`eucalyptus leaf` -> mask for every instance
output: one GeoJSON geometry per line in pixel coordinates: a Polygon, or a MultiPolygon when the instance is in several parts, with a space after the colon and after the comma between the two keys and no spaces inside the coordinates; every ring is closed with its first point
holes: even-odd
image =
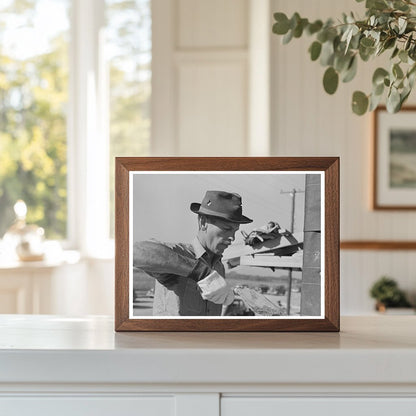
{"type": "Polygon", "coordinates": [[[282,42],[284,45],[289,43],[292,40],[293,36],[293,30],[290,29],[283,37],[282,42]]]}
{"type": "Polygon", "coordinates": [[[409,69],[407,73],[407,77],[409,84],[410,89],[412,89],[415,83],[416,75],[416,64],[412,64],[414,65],[409,69]]]}
{"type": "Polygon", "coordinates": [[[354,24],[355,22],[355,18],[352,12],[350,14],[346,16],[346,22],[350,24],[354,24]]]}
{"type": "Polygon", "coordinates": [[[408,71],[408,76],[412,74],[416,74],[416,64],[414,64],[408,71]]]}
{"type": "Polygon", "coordinates": [[[327,33],[325,29],[321,29],[317,34],[316,39],[321,43],[323,43],[327,41],[327,33]]]}
{"type": "Polygon", "coordinates": [[[393,87],[390,93],[387,98],[386,105],[388,112],[393,113],[397,112],[400,108],[400,104],[401,100],[400,94],[397,89],[393,87]]]}
{"type": "Polygon", "coordinates": [[[321,52],[322,46],[321,42],[315,41],[310,45],[309,51],[311,56],[311,60],[314,61],[318,59],[321,52]]]}
{"type": "Polygon", "coordinates": [[[341,39],[341,41],[346,41],[349,36],[351,35],[352,38],[352,28],[350,25],[345,31],[342,36],[341,39]]]}
{"type": "Polygon", "coordinates": [[[376,109],[381,101],[382,95],[377,95],[371,94],[370,96],[369,107],[368,111],[372,111],[376,109]]]}
{"type": "Polygon", "coordinates": [[[347,69],[350,63],[351,59],[351,54],[346,55],[342,54],[336,54],[334,59],[334,63],[333,65],[336,71],[340,72],[340,73],[347,69]]]}
{"type": "Polygon", "coordinates": [[[366,112],[369,105],[369,101],[368,98],[363,92],[359,91],[355,91],[353,94],[352,101],[352,109],[354,113],[358,115],[362,115],[366,112]]]}
{"type": "Polygon", "coordinates": [[[405,44],[404,49],[407,50],[408,50],[412,42],[413,38],[413,33],[411,33],[408,37],[405,44]]]}
{"type": "Polygon", "coordinates": [[[372,79],[373,86],[378,86],[376,85],[384,84],[384,80],[389,74],[390,73],[383,68],[378,68],[374,71],[372,79]]]}
{"type": "Polygon", "coordinates": [[[293,32],[300,23],[301,18],[299,14],[300,13],[295,12],[292,16],[289,22],[289,28],[293,30],[293,32]]]}
{"type": "Polygon", "coordinates": [[[409,57],[413,60],[416,60],[416,45],[414,45],[409,48],[408,53],[409,57]]]}
{"type": "Polygon", "coordinates": [[[370,58],[370,57],[374,55],[375,51],[375,48],[371,48],[365,47],[364,46],[360,44],[359,49],[359,54],[361,58],[364,62],[367,62],[370,58]]]}
{"type": "Polygon", "coordinates": [[[359,28],[355,25],[352,25],[349,30],[346,40],[346,42],[345,53],[347,53],[351,41],[353,36],[357,34],[359,32],[359,28]]]}
{"type": "Polygon", "coordinates": [[[308,23],[307,19],[302,19],[298,20],[297,24],[293,30],[293,35],[296,39],[297,38],[301,37],[304,29],[308,24],[308,23]]]}
{"type": "Polygon", "coordinates": [[[383,94],[385,87],[384,83],[374,86],[373,87],[373,95],[380,96],[383,94]]]}
{"type": "Polygon", "coordinates": [[[402,16],[398,18],[398,22],[399,34],[403,34],[405,32],[407,25],[407,20],[403,17],[402,16]]]}
{"type": "Polygon", "coordinates": [[[396,38],[392,37],[391,38],[387,38],[384,43],[383,45],[384,49],[388,49],[393,47],[396,43],[396,38]]]}
{"type": "Polygon", "coordinates": [[[338,74],[333,67],[328,67],[324,74],[323,81],[323,85],[326,92],[331,95],[335,93],[337,89],[338,86],[339,76],[338,74]]]}
{"type": "Polygon", "coordinates": [[[413,89],[416,77],[416,74],[414,73],[408,75],[409,85],[410,90],[412,90],[413,89]]]}
{"type": "Polygon", "coordinates": [[[395,77],[395,78],[399,79],[403,78],[404,74],[399,64],[394,64],[392,68],[392,72],[395,77]]]}
{"type": "Polygon", "coordinates": [[[355,76],[357,72],[357,68],[358,66],[356,56],[354,55],[351,59],[347,70],[346,71],[343,75],[342,80],[345,83],[350,82],[355,76]]]}
{"type": "Polygon", "coordinates": [[[396,47],[394,49],[390,59],[394,59],[398,54],[400,50],[399,49],[396,45],[396,47]]]}
{"type": "MultiPolygon", "coordinates": [[[[384,45],[381,43],[380,42],[375,50],[375,55],[378,56],[382,54],[385,50],[384,45]]],[[[370,56],[370,58],[372,54],[373,55],[372,53],[370,56]]]]}
{"type": "Polygon", "coordinates": [[[336,29],[332,27],[330,27],[326,29],[327,35],[327,40],[332,41],[338,37],[338,33],[336,29]]]}
{"type": "Polygon", "coordinates": [[[406,50],[400,50],[400,51],[398,55],[399,59],[404,63],[407,63],[408,61],[408,54],[406,50]]]}
{"type": "Polygon", "coordinates": [[[338,36],[333,39],[334,52],[337,51],[342,50],[342,52],[345,48],[345,47],[341,45],[345,45],[345,42],[343,43],[342,44],[341,40],[340,36],[338,36]]]}
{"type": "Polygon", "coordinates": [[[400,109],[405,101],[406,101],[410,94],[411,90],[412,89],[407,89],[401,93],[400,96],[400,109]]]}
{"type": "Polygon", "coordinates": [[[370,36],[374,39],[375,43],[375,47],[376,46],[379,44],[381,35],[380,32],[379,32],[375,30],[371,30],[370,32],[370,36]]]}
{"type": "Polygon", "coordinates": [[[354,49],[354,50],[358,49],[360,41],[362,35],[361,32],[358,32],[357,34],[353,36],[351,41],[350,44],[350,49],[354,49]]]}
{"type": "Polygon", "coordinates": [[[393,20],[393,21],[390,22],[390,29],[392,29],[395,34],[399,34],[399,26],[398,22],[397,22],[393,20]]]}
{"type": "Polygon", "coordinates": [[[290,28],[289,21],[288,17],[283,13],[278,12],[280,13],[274,13],[274,18],[276,22],[273,26],[273,33],[280,34],[278,35],[286,34],[290,28]]]}
{"type": "Polygon", "coordinates": [[[334,51],[333,42],[330,41],[326,41],[322,46],[322,48],[320,56],[320,62],[322,66],[327,66],[332,64],[334,60],[334,51]]]}
{"type": "Polygon", "coordinates": [[[323,22],[320,20],[316,20],[316,21],[310,24],[309,25],[306,29],[306,32],[310,35],[312,35],[318,32],[322,29],[323,25],[323,22]]]}
{"type": "Polygon", "coordinates": [[[390,15],[388,14],[379,14],[377,20],[378,20],[378,24],[383,25],[384,25],[389,21],[390,17],[390,15]]]}
{"type": "Polygon", "coordinates": [[[382,10],[387,8],[388,6],[385,0],[366,0],[366,8],[371,9],[382,10]]]}
{"type": "Polygon", "coordinates": [[[372,48],[375,44],[375,40],[370,37],[363,37],[360,42],[360,46],[364,47],[365,48],[372,48]]]}
{"type": "Polygon", "coordinates": [[[393,7],[398,10],[403,11],[407,11],[409,8],[407,4],[406,4],[401,0],[394,0],[393,3],[393,7]]]}

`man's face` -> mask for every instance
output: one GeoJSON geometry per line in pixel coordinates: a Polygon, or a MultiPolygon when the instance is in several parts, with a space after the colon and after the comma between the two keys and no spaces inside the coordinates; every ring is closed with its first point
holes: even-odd
{"type": "Polygon", "coordinates": [[[215,217],[206,217],[202,219],[202,232],[199,236],[205,241],[200,241],[209,251],[221,256],[224,251],[234,240],[236,231],[239,229],[239,224],[231,222],[215,217]]]}

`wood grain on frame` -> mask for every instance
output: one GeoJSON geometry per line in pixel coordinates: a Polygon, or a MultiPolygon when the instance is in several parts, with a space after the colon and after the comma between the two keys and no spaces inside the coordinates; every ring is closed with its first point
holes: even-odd
{"type": "Polygon", "coordinates": [[[116,247],[115,270],[115,331],[122,331],[272,331],[339,331],[339,167],[339,158],[334,157],[310,158],[281,158],[277,157],[235,158],[183,158],[177,157],[155,158],[132,158],[116,158],[116,220],[115,235],[116,247]],[[232,319],[211,318],[207,319],[185,319],[181,318],[167,319],[129,319],[129,175],[129,171],[275,171],[325,171],[325,295],[325,318],[257,319],[238,318],[232,319]]]}
{"type": "MultiPolygon", "coordinates": [[[[388,210],[386,211],[397,210],[403,211],[410,210],[415,210],[416,206],[388,205],[380,205],[378,202],[378,184],[377,180],[378,170],[378,150],[379,145],[378,140],[379,128],[378,124],[379,120],[379,115],[381,111],[387,111],[386,106],[378,106],[375,111],[374,109],[372,122],[373,126],[373,153],[372,157],[373,165],[373,171],[372,184],[373,188],[372,197],[372,206],[373,210],[388,210]]],[[[409,112],[411,111],[416,112],[416,106],[406,106],[401,109],[400,112],[409,112]]]]}

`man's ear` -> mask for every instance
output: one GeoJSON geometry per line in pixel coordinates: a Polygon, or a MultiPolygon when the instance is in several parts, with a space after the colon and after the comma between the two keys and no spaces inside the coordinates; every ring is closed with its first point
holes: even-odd
{"type": "Polygon", "coordinates": [[[203,231],[205,231],[207,228],[207,217],[204,215],[199,215],[198,217],[199,229],[203,231]]]}

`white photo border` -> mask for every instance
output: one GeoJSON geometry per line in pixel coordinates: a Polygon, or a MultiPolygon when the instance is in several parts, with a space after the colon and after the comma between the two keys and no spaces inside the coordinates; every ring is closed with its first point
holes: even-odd
{"type": "Polygon", "coordinates": [[[227,320],[235,320],[236,316],[136,316],[133,315],[133,302],[132,298],[133,288],[133,255],[132,251],[133,247],[133,219],[134,215],[133,206],[133,179],[135,175],[173,175],[177,174],[202,175],[216,175],[214,174],[225,175],[234,174],[239,175],[243,174],[250,175],[279,175],[300,174],[304,175],[313,174],[319,174],[321,182],[321,208],[320,212],[321,218],[321,306],[321,315],[311,316],[296,315],[286,316],[250,316],[238,317],[238,319],[245,320],[263,320],[267,319],[274,320],[325,319],[325,241],[325,179],[325,172],[321,170],[319,171],[220,171],[181,171],[129,171],[129,267],[129,297],[129,319],[134,320],[144,320],[148,319],[155,320],[160,319],[164,320],[169,319],[208,320],[216,319],[227,320]]]}

